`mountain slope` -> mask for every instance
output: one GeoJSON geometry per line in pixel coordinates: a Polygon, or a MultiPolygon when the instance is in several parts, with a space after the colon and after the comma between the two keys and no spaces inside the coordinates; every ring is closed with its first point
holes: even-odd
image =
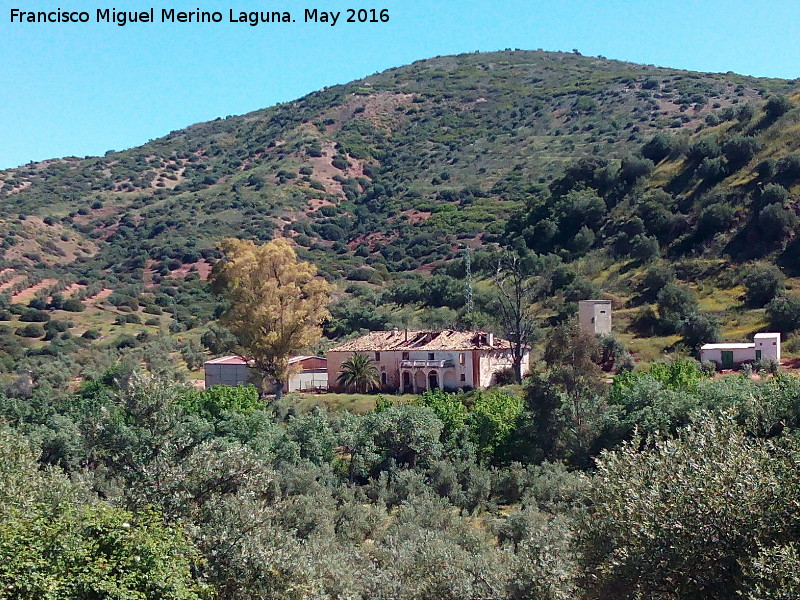
{"type": "MultiPolygon", "coordinates": [[[[383,284],[405,273],[426,272],[461,255],[462,249],[497,242],[527,246],[541,253],[555,253],[604,288],[609,274],[586,267],[585,255],[601,253],[610,269],[642,245],[677,260],[700,256],[723,260],[778,259],[790,264],[794,224],[766,242],[758,221],[763,185],[782,185],[784,210],[793,213],[793,154],[798,147],[797,81],[751,78],[730,74],[703,74],[562,53],[506,51],[433,58],[313,93],[296,101],[240,116],[198,124],[130,150],[82,159],[71,157],[27,165],[0,173],[0,295],[26,290],[46,301],[59,288],[89,299],[114,289],[112,316],[126,298],[139,298],[138,309],[167,312],[157,326],[178,321],[175,331],[208,320],[215,304],[200,283],[216,255],[215,242],[230,235],[265,240],[278,236],[293,238],[301,255],[315,261],[327,277],[383,284]],[[595,194],[604,204],[601,213],[578,214],[573,206],[596,203],[595,194]],[[783,99],[780,114],[766,114],[767,97],[783,99]],[[658,231],[658,219],[670,222],[658,231]]],[[[776,228],[792,217],[772,209],[776,228]]],[[[605,291],[630,296],[632,290],[610,286],[605,291]]],[[[450,273],[464,272],[457,262],[450,273]]]]}
{"type": "MultiPolygon", "coordinates": [[[[136,244],[149,252],[155,245],[138,243],[145,236],[157,245],[173,240],[197,239],[197,248],[211,248],[218,237],[238,233],[259,237],[302,234],[333,242],[340,229],[360,233],[400,221],[419,223],[435,211],[442,226],[457,234],[479,233],[513,207],[516,194],[506,192],[508,179],[544,183],[555,177],[568,162],[583,154],[613,156],[631,152],[650,132],[673,125],[676,131],[693,131],[709,114],[769,92],[795,90],[795,83],[719,75],[704,75],[565,54],[514,51],[432,59],[318,92],[294,102],[246,115],[193,126],[132,150],[93,159],[66,159],[33,164],[3,173],[2,202],[6,232],[13,225],[7,219],[20,213],[61,218],[80,237],[93,236],[102,241],[100,255],[113,252],[119,227],[142,231],[136,244]],[[452,196],[489,193],[478,208],[458,206],[452,196]],[[292,232],[287,225],[306,218],[320,225],[313,231],[292,232]],[[354,200],[373,213],[383,213],[378,222],[355,211],[354,200]],[[453,206],[442,211],[441,200],[453,206]]],[[[127,254],[132,240],[125,229],[127,254]]]]}

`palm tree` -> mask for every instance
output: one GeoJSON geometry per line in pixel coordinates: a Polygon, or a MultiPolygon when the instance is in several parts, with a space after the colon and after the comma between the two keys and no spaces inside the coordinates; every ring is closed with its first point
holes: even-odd
{"type": "Polygon", "coordinates": [[[354,389],[359,392],[367,392],[379,386],[380,382],[378,370],[372,360],[367,355],[355,353],[350,359],[342,363],[342,371],[337,379],[337,383],[343,386],[348,390],[354,389]]]}

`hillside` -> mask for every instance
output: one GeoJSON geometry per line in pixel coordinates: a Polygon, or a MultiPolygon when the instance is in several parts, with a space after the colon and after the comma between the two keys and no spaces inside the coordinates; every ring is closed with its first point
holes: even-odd
{"type": "MultiPolygon", "coordinates": [[[[517,50],[434,58],[319,91],[291,103],[189,127],[133,149],[97,157],[56,159],[0,172],[0,333],[6,370],[27,353],[91,332],[80,344],[133,345],[163,328],[179,335],[189,357],[216,306],[202,282],[217,254],[215,243],[225,235],[267,240],[280,236],[293,239],[299,251],[347,294],[334,308],[329,337],[416,318],[431,327],[463,319],[463,250],[472,247],[477,280],[493,271],[492,245],[499,243],[558,257],[566,281],[543,308],[544,317],[559,318],[579,297],[602,292],[615,299],[622,318],[620,332],[648,300],[640,285],[646,267],[666,257],[698,297],[700,308],[718,316],[727,334],[744,337],[764,324],[763,308],[743,305],[741,281],[727,266],[751,261],[778,262],[789,276],[795,275],[796,185],[800,176],[797,96],[800,82],[681,71],[570,54],[517,50]],[[22,334],[21,328],[49,319],[69,323],[22,334]]],[[[622,334],[640,356],[651,358],[678,339],[664,334],[656,345],[633,332],[622,334]]],[[[477,282],[476,299],[490,305],[490,286],[477,282]]],[[[488,314],[471,319],[486,324],[488,314]]]]}

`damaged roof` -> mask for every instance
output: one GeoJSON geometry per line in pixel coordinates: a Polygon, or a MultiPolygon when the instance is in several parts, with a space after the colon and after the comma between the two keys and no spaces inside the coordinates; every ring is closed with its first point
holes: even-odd
{"type": "Polygon", "coordinates": [[[446,330],[441,331],[419,330],[392,330],[371,332],[333,348],[328,352],[390,351],[394,350],[407,351],[419,350],[423,351],[450,350],[462,351],[467,350],[507,350],[511,348],[511,342],[494,336],[491,347],[488,342],[493,335],[485,332],[446,330]]]}
{"type": "MultiPolygon", "coordinates": [[[[252,364],[252,361],[248,361],[240,356],[234,355],[230,355],[209,360],[204,363],[206,365],[213,365],[217,364],[230,365],[247,365],[252,364]]],[[[302,355],[300,356],[294,356],[289,359],[289,364],[301,363],[311,359],[316,359],[325,362],[328,360],[322,357],[302,355]]]]}

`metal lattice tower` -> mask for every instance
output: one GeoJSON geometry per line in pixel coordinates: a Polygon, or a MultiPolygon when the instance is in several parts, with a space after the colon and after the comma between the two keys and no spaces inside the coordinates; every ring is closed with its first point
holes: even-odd
{"type": "Polygon", "coordinates": [[[468,246],[466,249],[465,263],[466,277],[466,310],[469,315],[474,311],[473,295],[473,290],[471,268],[471,254],[470,249],[468,246]]]}

